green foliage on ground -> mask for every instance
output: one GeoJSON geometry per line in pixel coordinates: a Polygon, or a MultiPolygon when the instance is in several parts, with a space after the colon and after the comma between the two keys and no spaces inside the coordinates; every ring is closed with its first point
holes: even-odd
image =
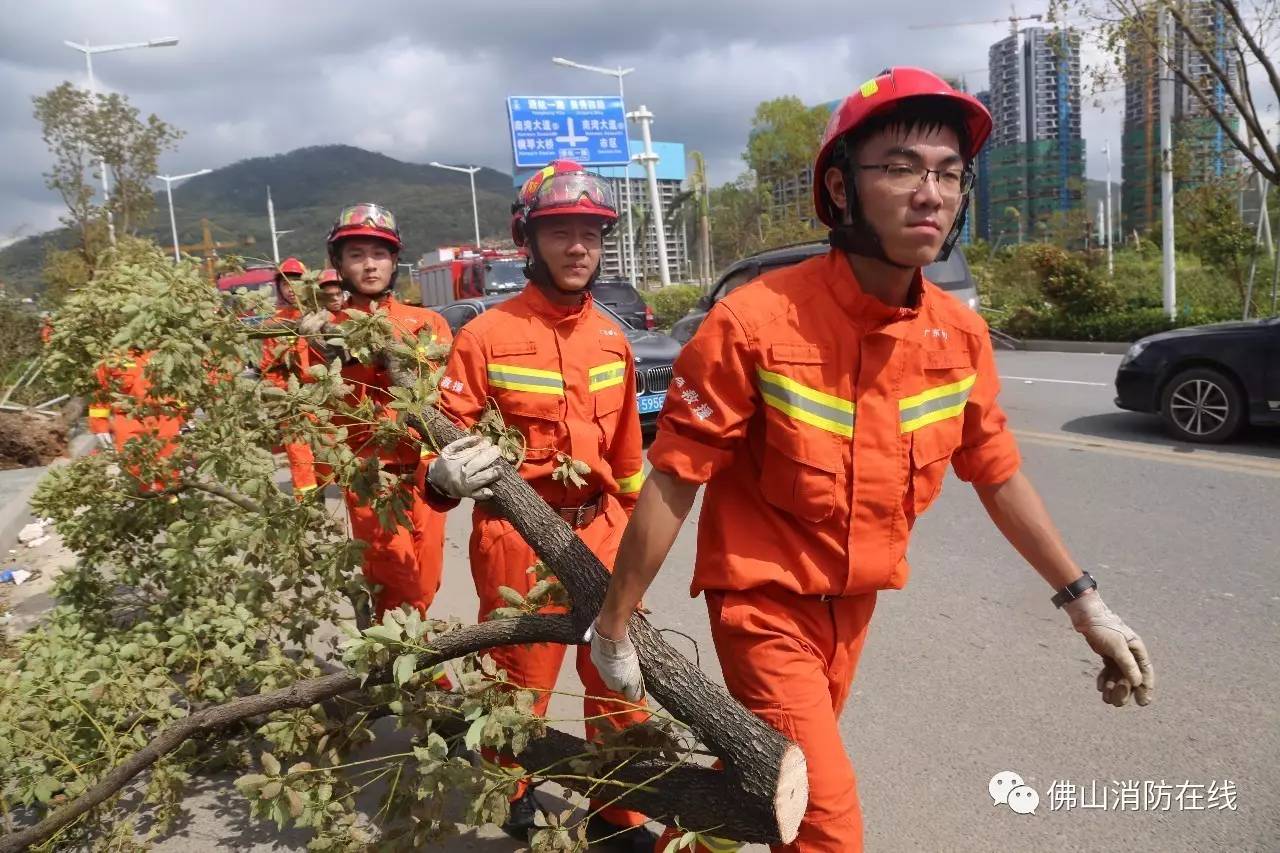
{"type": "Polygon", "coordinates": [[[700,286],[692,284],[673,284],[655,291],[645,291],[641,294],[653,309],[657,328],[668,331],[675,322],[686,315],[695,305],[704,292],[700,286]]]}

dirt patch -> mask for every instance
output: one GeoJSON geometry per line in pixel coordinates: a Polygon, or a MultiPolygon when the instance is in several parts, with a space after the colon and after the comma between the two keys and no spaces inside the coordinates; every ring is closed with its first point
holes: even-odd
{"type": "Polygon", "coordinates": [[[0,469],[44,466],[66,453],[68,440],[68,428],[61,418],[0,412],[0,469]]]}

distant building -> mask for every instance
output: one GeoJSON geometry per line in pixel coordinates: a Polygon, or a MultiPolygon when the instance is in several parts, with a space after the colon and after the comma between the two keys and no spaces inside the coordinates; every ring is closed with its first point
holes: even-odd
{"type": "Polygon", "coordinates": [[[1080,208],[1083,197],[1085,156],[1081,130],[1079,33],[1072,29],[1030,28],[994,43],[989,50],[989,90],[982,95],[993,116],[993,132],[980,166],[978,196],[980,200],[979,233],[986,239],[1008,243],[1034,236],[1036,227],[1056,214],[1080,208]]]}
{"type": "MultiPolygon", "coordinates": [[[[1150,231],[1160,219],[1159,70],[1158,59],[1148,46],[1134,44],[1126,47],[1124,72],[1125,94],[1125,117],[1122,141],[1122,222],[1125,233],[1150,231]]],[[[1226,177],[1239,170],[1240,158],[1223,131],[1202,102],[1175,75],[1172,123],[1177,190],[1226,177]]],[[[1239,70],[1234,53],[1236,30],[1219,5],[1207,0],[1192,0],[1187,13],[1197,32],[1216,47],[1217,59],[1234,85],[1239,70]]],[[[1174,60],[1192,79],[1212,80],[1207,59],[1181,36],[1173,44],[1174,60]]],[[[1216,108],[1238,126],[1238,116],[1221,85],[1213,85],[1212,94],[1216,108]]]]}
{"type": "MultiPolygon", "coordinates": [[[[622,260],[627,230],[627,208],[631,207],[634,226],[639,227],[641,217],[650,206],[646,171],[641,164],[633,162],[629,167],[616,166],[587,167],[609,179],[620,208],[620,222],[603,246],[601,267],[602,275],[625,277],[622,260]],[[625,175],[629,175],[631,194],[627,199],[625,175]]],[[[673,228],[666,218],[669,205],[682,191],[686,176],[684,144],[653,141],[653,148],[659,159],[655,166],[659,194],[663,208],[668,262],[672,280],[691,278],[687,233],[684,228],[673,228]]],[[[638,277],[648,272],[649,277],[657,278],[658,261],[656,228],[651,224],[642,238],[636,238],[636,268],[638,277]]],[[[514,171],[514,186],[518,189],[534,171],[527,169],[514,171]]],[[[643,153],[643,142],[630,139],[631,156],[643,153]]]]}

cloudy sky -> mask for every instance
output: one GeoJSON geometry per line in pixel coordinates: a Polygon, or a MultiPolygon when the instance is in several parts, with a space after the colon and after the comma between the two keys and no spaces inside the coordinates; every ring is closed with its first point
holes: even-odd
{"type": "MultiPolygon", "coordinates": [[[[411,161],[473,162],[511,171],[504,98],[509,94],[609,94],[613,79],[552,65],[553,54],[592,64],[635,67],[626,79],[628,107],[646,104],[655,115],[655,138],[680,142],[707,155],[713,184],[736,177],[753,107],[766,98],[792,93],[813,104],[842,96],[887,64],[915,64],[966,77],[973,91],[986,86],[987,47],[1007,32],[1007,24],[912,30],[912,24],[997,19],[1009,14],[1008,0],[918,0],[908,5],[823,0],[643,0],[631,3],[467,0],[346,2],[121,0],[94,2],[5,0],[0,46],[0,242],[54,226],[61,205],[41,180],[49,161],[31,112],[31,98],[67,79],[84,82],[84,58],[62,40],[107,44],[177,36],[179,46],[99,55],[94,63],[99,86],[127,94],[134,103],[187,131],[178,151],[164,156],[160,168],[171,175],[314,144],[349,143],[411,161]]],[[[1118,151],[1120,104],[1115,95],[1102,110],[1091,104],[1084,117],[1091,177],[1103,177],[1101,146],[1108,136],[1118,151]]],[[[1046,4],[1023,0],[1022,12],[1043,11],[1046,4]]]]}

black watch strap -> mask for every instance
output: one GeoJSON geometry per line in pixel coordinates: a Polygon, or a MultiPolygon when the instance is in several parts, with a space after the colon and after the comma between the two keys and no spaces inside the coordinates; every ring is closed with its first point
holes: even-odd
{"type": "Polygon", "coordinates": [[[1059,590],[1050,600],[1056,608],[1061,608],[1067,603],[1079,597],[1089,590],[1097,588],[1097,583],[1088,572],[1084,572],[1080,578],[1059,590]]]}

